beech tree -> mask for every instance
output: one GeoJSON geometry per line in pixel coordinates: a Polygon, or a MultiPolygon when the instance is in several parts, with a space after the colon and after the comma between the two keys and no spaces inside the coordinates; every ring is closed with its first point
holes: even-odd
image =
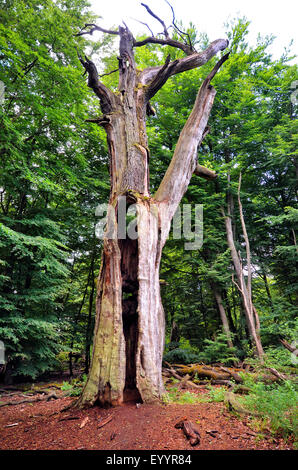
{"type": "Polygon", "coordinates": [[[209,130],[207,125],[216,92],[210,82],[229,55],[225,53],[200,86],[193,108],[182,130],[170,163],[157,191],[151,196],[149,185],[149,151],[146,132],[146,116],[155,112],[149,102],[170,77],[205,64],[219,52],[227,48],[228,40],[218,39],[210,43],[206,49],[200,52],[196,51],[189,37],[176,26],[174,15],[172,26],[177,36],[171,37],[165,23],[147,5],[142,4],[150,15],[162,25],[163,33],[158,36],[151,36],[141,40],[136,40],[126,25],[119,26],[118,30],[108,30],[94,24],[85,24],[78,36],[98,31],[119,36],[119,80],[118,91],[114,92],[101,82],[95,64],[86,56],[80,60],[88,75],[88,85],[99,98],[102,116],[91,120],[104,128],[106,132],[110,159],[110,194],[101,265],[97,288],[96,313],[92,359],[88,379],[76,406],[87,406],[95,403],[117,405],[129,399],[135,399],[147,403],[159,400],[164,392],[161,370],[164,342],[165,321],[160,292],[159,268],[162,250],[169,233],[171,221],[194,172],[204,177],[206,171],[197,163],[197,149],[209,130]],[[185,56],[172,62],[169,55],[163,65],[140,70],[136,67],[133,49],[148,44],[162,44],[183,50],[185,56]],[[118,237],[118,224],[119,198],[125,196],[128,207],[134,203],[136,209],[137,231],[136,239],[118,237]]]}

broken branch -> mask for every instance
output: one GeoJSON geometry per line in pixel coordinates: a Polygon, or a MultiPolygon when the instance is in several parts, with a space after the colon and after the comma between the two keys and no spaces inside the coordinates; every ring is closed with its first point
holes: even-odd
{"type": "Polygon", "coordinates": [[[75,34],[75,36],[80,36],[88,34],[92,35],[94,31],[98,31],[109,34],[115,35],[119,35],[119,33],[118,31],[108,30],[94,24],[85,24],[83,28],[81,28],[80,32],[75,34]],[[83,31],[88,27],[92,28],[88,31],[83,31]]]}
{"type": "Polygon", "coordinates": [[[210,181],[217,178],[217,174],[213,171],[205,167],[198,164],[195,169],[194,172],[195,175],[210,181]]]}

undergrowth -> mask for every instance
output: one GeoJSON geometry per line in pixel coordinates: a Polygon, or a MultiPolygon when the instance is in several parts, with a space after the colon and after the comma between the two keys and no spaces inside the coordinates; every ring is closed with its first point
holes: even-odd
{"type": "Polygon", "coordinates": [[[268,385],[261,382],[256,383],[247,375],[244,380],[244,385],[250,388],[250,394],[238,398],[245,407],[260,414],[260,418],[264,423],[268,423],[273,434],[279,434],[286,438],[292,434],[298,443],[298,421],[297,404],[298,394],[297,385],[291,381],[287,381],[277,384],[277,383],[268,385]]]}
{"type": "Polygon", "coordinates": [[[76,397],[80,395],[87,379],[87,377],[84,373],[81,377],[74,379],[70,382],[68,382],[64,381],[61,387],[61,390],[68,392],[68,395],[76,397]]]}

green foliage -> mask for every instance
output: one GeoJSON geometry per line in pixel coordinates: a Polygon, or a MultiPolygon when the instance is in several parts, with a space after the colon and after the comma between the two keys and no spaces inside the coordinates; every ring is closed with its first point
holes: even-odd
{"type": "Polygon", "coordinates": [[[275,433],[282,433],[285,437],[292,434],[297,438],[298,436],[298,418],[296,404],[297,406],[298,393],[297,384],[290,381],[284,381],[282,384],[266,385],[261,382],[254,383],[252,380],[247,377],[243,384],[249,387],[252,391],[248,395],[241,398],[243,405],[248,408],[261,414],[263,419],[267,421],[269,420],[271,430],[275,433]]]}
{"type": "Polygon", "coordinates": [[[168,362],[171,363],[175,363],[188,364],[198,362],[198,354],[194,353],[189,350],[181,349],[182,348],[178,348],[170,351],[164,354],[163,359],[163,360],[168,362]]]}
{"type": "Polygon", "coordinates": [[[65,391],[70,396],[76,397],[81,395],[82,390],[86,382],[87,378],[87,377],[84,373],[82,376],[69,382],[64,381],[61,387],[61,390],[65,391]]]}
{"type": "Polygon", "coordinates": [[[283,347],[274,347],[272,346],[265,349],[265,358],[264,365],[268,367],[272,367],[285,372],[294,370],[298,367],[293,362],[293,358],[291,353],[283,347]]]}
{"type": "Polygon", "coordinates": [[[227,344],[227,339],[225,335],[221,333],[216,338],[216,340],[212,340],[206,339],[204,341],[204,346],[202,351],[199,355],[199,361],[206,363],[212,363],[219,362],[225,364],[230,364],[238,360],[236,352],[236,348],[229,348],[227,344]]]}
{"type": "MultiPolygon", "coordinates": [[[[85,194],[81,206],[78,191],[92,193],[93,179],[92,158],[95,152],[91,150],[89,161],[85,158],[91,141],[99,136],[97,131],[88,132],[84,122],[90,102],[87,96],[87,87],[78,67],[79,63],[76,47],[86,47],[89,43],[83,38],[74,39],[74,32],[85,23],[93,20],[94,16],[87,12],[88,3],[84,0],[46,1],[41,5],[38,0],[22,1],[9,0],[1,4],[0,46],[1,50],[0,79],[5,85],[4,103],[0,107],[0,149],[1,155],[0,196],[0,337],[6,348],[7,369],[14,374],[33,378],[57,366],[55,357],[67,339],[69,314],[65,309],[72,269],[73,250],[78,248],[73,244],[75,224],[73,218],[75,212],[81,215],[80,226],[83,222],[82,212],[87,212],[88,200],[85,194]]],[[[82,239],[83,232],[81,227],[75,237],[82,239]]],[[[90,216],[88,226],[95,223],[90,216]]]]}
{"type": "Polygon", "coordinates": [[[226,391],[227,391],[225,387],[217,387],[209,385],[207,385],[208,390],[209,388],[208,397],[209,397],[208,401],[213,402],[223,402],[225,398],[226,391]]]}
{"type": "Polygon", "coordinates": [[[166,342],[166,346],[163,358],[164,361],[171,363],[175,363],[188,364],[198,362],[198,349],[192,346],[189,341],[182,337],[178,343],[170,342],[166,342]]]}
{"type": "Polygon", "coordinates": [[[163,397],[163,401],[168,404],[172,403],[181,404],[190,404],[201,403],[206,401],[205,397],[200,396],[193,393],[189,391],[183,392],[182,392],[176,387],[171,387],[168,391],[163,397]]]}

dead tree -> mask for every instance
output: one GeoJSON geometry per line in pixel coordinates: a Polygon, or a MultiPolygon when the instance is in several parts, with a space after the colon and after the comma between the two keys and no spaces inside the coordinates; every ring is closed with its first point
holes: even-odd
{"type": "Polygon", "coordinates": [[[262,363],[263,361],[264,352],[261,341],[260,332],[260,324],[258,314],[252,300],[252,295],[251,284],[252,280],[251,255],[250,245],[245,223],[240,195],[241,183],[241,174],[240,172],[238,188],[238,202],[241,225],[245,242],[246,248],[247,278],[245,281],[242,263],[240,255],[237,251],[234,239],[232,224],[232,204],[231,195],[228,193],[227,202],[227,213],[226,215],[223,206],[221,209],[225,222],[227,242],[231,252],[231,256],[236,274],[237,278],[237,283],[233,278],[233,281],[239,291],[243,305],[249,334],[251,340],[256,354],[262,363]]]}
{"type": "Polygon", "coordinates": [[[119,36],[119,83],[117,92],[113,92],[100,81],[96,67],[90,59],[79,57],[88,75],[88,85],[100,100],[102,116],[92,120],[105,129],[110,157],[110,173],[111,185],[106,227],[96,301],[96,321],[94,334],[93,353],[88,380],[76,406],[87,406],[95,403],[115,405],[132,398],[145,402],[152,402],[160,399],[164,392],[162,377],[162,362],[165,322],[160,293],[159,270],[162,249],[169,233],[171,220],[197,166],[197,149],[207,132],[207,124],[216,92],[210,82],[229,55],[222,57],[200,86],[192,111],[182,130],[170,164],[156,193],[151,196],[149,186],[149,151],[146,130],[146,115],[153,113],[150,101],[171,76],[203,65],[229,45],[227,39],[217,39],[201,52],[196,52],[187,35],[180,33],[181,41],[172,39],[165,24],[148,6],[143,4],[149,14],[163,26],[163,33],[157,37],[152,35],[140,41],[136,40],[126,25],[119,26],[118,30],[108,30],[93,24],[86,24],[77,35],[90,34],[97,31],[119,36]],[[186,54],[183,58],[171,61],[169,55],[162,66],[151,67],[141,70],[136,67],[133,49],[147,44],[159,44],[181,49],[186,54]],[[119,198],[125,196],[128,205],[135,204],[137,216],[137,239],[118,239],[118,222],[119,198]]]}

